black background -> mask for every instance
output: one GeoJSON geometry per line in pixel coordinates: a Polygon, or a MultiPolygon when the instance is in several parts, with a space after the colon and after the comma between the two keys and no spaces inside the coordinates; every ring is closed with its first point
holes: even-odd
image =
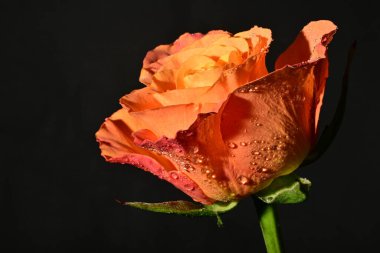
{"type": "Polygon", "coordinates": [[[183,199],[189,198],[169,184],[130,166],[106,163],[101,157],[94,135],[104,118],[119,108],[118,99],[123,95],[143,86],[137,81],[145,52],[160,44],[170,43],[184,32],[205,32],[215,29],[223,29],[235,33],[257,25],[272,29],[274,39],[268,57],[268,67],[272,70],[274,60],[291,42],[304,25],[313,20],[330,19],[340,27],[329,48],[330,72],[321,121],[322,125],[330,120],[336,106],[348,48],[355,39],[359,43],[352,67],[346,115],[341,129],[333,145],[318,162],[299,171],[314,182],[310,199],[302,205],[280,206],[280,215],[287,252],[378,252],[380,209],[377,205],[379,188],[379,118],[380,113],[378,71],[380,25],[378,11],[373,2],[361,1],[231,1],[223,3],[219,1],[151,1],[87,1],[3,1],[1,5],[1,24],[2,60],[7,66],[1,70],[1,178],[0,184],[2,241],[0,247],[8,252],[19,249],[39,250],[43,252],[109,252],[138,250],[173,252],[188,252],[208,250],[246,252],[265,252],[253,204],[249,198],[242,201],[236,209],[223,216],[225,227],[220,229],[213,218],[191,218],[145,212],[118,205],[113,199],[150,202],[183,199]]]}

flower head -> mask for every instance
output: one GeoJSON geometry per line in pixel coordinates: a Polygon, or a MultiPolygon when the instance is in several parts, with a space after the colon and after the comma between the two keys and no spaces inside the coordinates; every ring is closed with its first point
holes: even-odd
{"type": "Polygon", "coordinates": [[[182,35],[173,44],[159,46],[147,53],[143,63],[140,79],[147,87],[131,92],[120,99],[122,107],[105,121],[96,135],[103,155],[107,161],[132,164],[168,181],[197,201],[206,204],[221,201],[225,202],[238,199],[258,191],[270,184],[273,179],[291,172],[298,167],[307,155],[315,141],[318,120],[328,72],[327,46],[336,30],[336,26],[332,22],[323,20],[309,23],[304,28],[290,47],[277,59],[274,72],[268,73],[265,64],[265,57],[271,41],[271,30],[257,27],[232,35],[223,31],[212,31],[204,35],[199,33],[182,35]]]}

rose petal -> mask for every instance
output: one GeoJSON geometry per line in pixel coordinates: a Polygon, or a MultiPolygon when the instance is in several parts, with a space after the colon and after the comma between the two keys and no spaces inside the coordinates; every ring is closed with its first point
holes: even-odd
{"type": "Polygon", "coordinates": [[[149,87],[144,88],[132,91],[130,94],[125,95],[121,98],[120,98],[119,102],[122,106],[131,109],[128,111],[140,111],[149,109],[153,109],[157,108],[162,107],[162,104],[155,98],[155,94],[157,94],[157,92],[153,90],[149,87]]]}
{"type": "MultiPolygon", "coordinates": [[[[115,113],[103,123],[100,129],[96,134],[96,138],[99,143],[102,155],[107,161],[112,162],[125,164],[126,163],[131,164],[144,170],[148,171],[162,179],[168,181],[176,187],[184,192],[195,200],[204,204],[211,204],[213,201],[206,196],[196,183],[187,176],[182,171],[178,171],[174,165],[166,158],[148,150],[141,148],[134,144],[132,135],[132,131],[128,124],[128,121],[125,120],[128,113],[126,109],[121,109],[115,113]]],[[[146,131],[141,131],[135,134],[145,139],[148,138],[155,139],[153,133],[148,134],[146,131]]]]}
{"type": "Polygon", "coordinates": [[[147,85],[150,85],[153,76],[161,66],[163,64],[158,60],[162,60],[168,56],[172,54],[176,53],[185,47],[204,36],[200,33],[191,34],[189,33],[185,33],[178,38],[172,45],[161,45],[150,51],[146,55],[143,61],[143,67],[141,71],[139,81],[147,85]]]}
{"type": "Polygon", "coordinates": [[[222,68],[216,67],[215,61],[209,57],[201,55],[194,55],[182,63],[181,67],[178,70],[176,78],[176,89],[191,88],[208,86],[212,86],[219,78],[223,70],[222,68]]]}
{"type": "MultiPolygon", "coordinates": [[[[186,33],[182,35],[171,45],[163,45],[159,46],[152,50],[148,52],[144,59],[143,63],[143,67],[141,71],[139,80],[146,85],[151,85],[154,80],[153,75],[157,73],[168,60],[167,57],[177,53],[177,52],[181,51],[185,52],[191,49],[196,49],[207,46],[217,40],[221,38],[230,36],[229,33],[222,31],[211,31],[205,35],[198,33],[192,34],[186,33]]],[[[155,85],[160,91],[160,85],[163,79],[162,75],[161,77],[156,77],[156,81],[155,85]]],[[[176,88],[172,86],[162,88],[162,90],[172,89],[176,88]]],[[[185,55],[191,54],[188,52],[181,56],[186,58],[185,55]]],[[[167,81],[164,85],[168,85],[167,81]]]]}
{"type": "Polygon", "coordinates": [[[325,58],[325,54],[327,49],[326,46],[331,40],[337,29],[336,25],[330,21],[326,20],[320,20],[311,22],[303,28],[295,40],[288,48],[288,49],[279,56],[275,64],[275,68],[278,69],[283,67],[287,65],[291,65],[298,64],[304,62],[310,61],[314,61],[321,58],[325,58]]]}
{"type": "Polygon", "coordinates": [[[271,31],[270,29],[263,28],[256,26],[254,26],[254,27],[247,31],[241,32],[234,35],[234,37],[246,39],[250,48],[250,56],[256,55],[262,52],[262,50],[267,50],[272,40],[271,31]]]}
{"type": "Polygon", "coordinates": [[[196,119],[201,110],[202,105],[190,104],[183,104],[181,105],[176,105],[170,106],[149,110],[140,111],[136,112],[131,112],[125,115],[125,119],[132,130],[133,131],[137,131],[143,129],[148,129],[152,131],[156,136],[160,137],[165,136],[173,139],[177,132],[181,130],[186,130],[196,119]]]}
{"type": "Polygon", "coordinates": [[[209,199],[221,201],[228,201],[234,198],[234,195],[227,186],[228,185],[224,171],[216,168],[216,164],[222,165],[221,161],[226,157],[220,150],[219,146],[213,146],[218,138],[214,138],[213,133],[218,133],[218,131],[212,131],[212,129],[208,129],[205,131],[198,131],[198,123],[203,125],[199,128],[204,130],[205,124],[210,122],[201,120],[196,122],[189,131],[179,132],[176,139],[163,138],[157,141],[146,140],[143,142],[139,142],[141,146],[165,157],[171,161],[176,165],[177,169],[185,174],[195,182],[209,199]],[[209,141],[209,143],[202,143],[199,141],[202,137],[198,134],[206,133],[204,141],[209,141]],[[203,156],[206,152],[209,156],[203,156]]]}
{"type": "Polygon", "coordinates": [[[316,91],[315,99],[316,109],[314,118],[315,124],[315,131],[317,131],[317,127],[320,111],[322,105],[325,88],[326,80],[328,76],[328,62],[326,55],[327,45],[331,40],[337,29],[336,25],[327,20],[322,20],[311,22],[305,26],[294,42],[289,47],[277,60],[275,66],[278,69],[286,65],[298,64],[304,62],[311,62],[320,59],[326,59],[314,70],[319,73],[315,75],[319,78],[316,82],[316,91]]]}

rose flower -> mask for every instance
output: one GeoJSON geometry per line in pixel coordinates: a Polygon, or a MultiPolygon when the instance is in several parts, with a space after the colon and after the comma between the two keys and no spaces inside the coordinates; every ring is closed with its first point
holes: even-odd
{"type": "Polygon", "coordinates": [[[192,34],[186,33],[181,36],[172,44],[159,46],[146,54],[139,80],[147,86],[131,92],[120,99],[121,108],[104,122],[96,135],[103,156],[108,162],[128,163],[147,171],[171,183],[198,202],[206,204],[236,200],[256,192],[266,187],[277,177],[288,174],[297,168],[305,158],[315,142],[317,130],[317,125],[328,72],[327,45],[331,40],[337,28],[332,22],[323,20],[309,23],[285,52],[280,55],[275,64],[275,71],[268,73],[265,63],[265,58],[271,39],[271,30],[258,27],[233,35],[224,31],[212,31],[204,35],[199,33],[192,34]]]}

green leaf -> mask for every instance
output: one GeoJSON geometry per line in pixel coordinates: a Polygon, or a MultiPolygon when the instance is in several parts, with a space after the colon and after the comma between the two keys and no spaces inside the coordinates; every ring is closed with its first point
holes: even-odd
{"type": "Polygon", "coordinates": [[[255,195],[264,202],[269,204],[273,203],[280,204],[290,204],[303,202],[307,197],[309,190],[311,186],[311,182],[308,179],[299,177],[295,174],[288,174],[290,175],[283,176],[275,179],[269,186],[262,190],[256,193],[255,195]]]}
{"type": "Polygon", "coordinates": [[[344,117],[345,110],[348,90],[348,85],[350,68],[353,58],[356,47],[356,40],[351,46],[349,50],[345,70],[344,75],[342,81],[342,85],[341,92],[337,107],[331,123],[325,127],[319,139],[314,148],[303,162],[300,167],[305,166],[314,162],[320,158],[327,150],[333,141],[339,130],[344,117]]]}
{"type": "Polygon", "coordinates": [[[205,205],[197,204],[192,202],[179,200],[180,201],[172,201],[157,203],[133,202],[125,202],[121,204],[137,208],[148,211],[161,213],[172,214],[176,214],[190,216],[216,216],[218,226],[222,226],[222,221],[219,214],[229,211],[235,207],[239,203],[236,201],[226,203],[220,202],[210,205],[205,205]]]}

